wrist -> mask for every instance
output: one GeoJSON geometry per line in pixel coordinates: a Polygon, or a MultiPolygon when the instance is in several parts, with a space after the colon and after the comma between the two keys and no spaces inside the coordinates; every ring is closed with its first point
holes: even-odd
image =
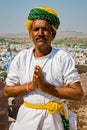
{"type": "Polygon", "coordinates": [[[31,87],[30,89],[30,84],[32,83],[29,82],[27,83],[26,84],[26,89],[28,93],[32,91],[31,87]]]}

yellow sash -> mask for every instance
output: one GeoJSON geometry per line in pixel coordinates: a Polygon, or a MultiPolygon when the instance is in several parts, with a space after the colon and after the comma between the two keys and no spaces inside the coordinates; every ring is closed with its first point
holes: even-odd
{"type": "Polygon", "coordinates": [[[64,108],[62,104],[63,103],[59,103],[57,102],[51,101],[46,104],[32,104],[24,101],[23,105],[24,103],[24,107],[25,106],[29,108],[38,109],[46,109],[49,114],[55,114],[53,113],[58,112],[63,116],[64,116],[65,119],[68,119],[68,117],[64,108]]]}

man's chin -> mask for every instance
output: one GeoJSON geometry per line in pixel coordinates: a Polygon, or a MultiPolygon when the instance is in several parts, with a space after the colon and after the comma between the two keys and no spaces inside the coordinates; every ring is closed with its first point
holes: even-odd
{"type": "Polygon", "coordinates": [[[46,45],[46,43],[41,41],[40,40],[37,44],[37,46],[41,46],[41,47],[46,45]]]}
{"type": "Polygon", "coordinates": [[[45,43],[38,43],[40,44],[36,45],[36,48],[44,50],[42,49],[45,49],[46,52],[46,48],[47,49],[51,46],[45,43]]]}

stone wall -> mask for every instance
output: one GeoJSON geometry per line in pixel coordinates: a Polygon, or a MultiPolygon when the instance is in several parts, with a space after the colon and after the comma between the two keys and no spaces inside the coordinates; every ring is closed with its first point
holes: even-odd
{"type": "Polygon", "coordinates": [[[77,114],[77,124],[78,130],[84,130],[82,129],[87,130],[87,96],[84,96],[82,100],[83,101],[75,101],[77,102],[73,101],[69,101],[69,102],[68,106],[70,110],[71,110],[77,114]]]}
{"type": "Polygon", "coordinates": [[[8,118],[8,99],[4,96],[3,92],[4,82],[3,84],[2,79],[0,79],[0,130],[8,130],[9,125],[8,118]]]}
{"type": "Polygon", "coordinates": [[[79,74],[80,72],[81,79],[81,83],[84,93],[83,99],[80,101],[69,101],[68,106],[71,110],[77,114],[77,122],[78,130],[87,130],[87,66],[83,66],[77,65],[79,66],[76,66],[78,70],[79,74]]]}

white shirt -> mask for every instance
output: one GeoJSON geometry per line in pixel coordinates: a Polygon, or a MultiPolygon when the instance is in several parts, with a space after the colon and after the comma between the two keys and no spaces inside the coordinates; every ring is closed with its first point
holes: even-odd
{"type": "MultiPolygon", "coordinates": [[[[29,48],[31,49],[21,51],[14,59],[11,64],[9,72],[6,80],[6,84],[10,86],[17,84],[23,84],[27,82],[32,81],[34,69],[35,65],[39,65],[42,67],[45,79],[50,83],[57,86],[64,86],[70,83],[72,83],[76,82],[80,80],[80,77],[75,67],[75,65],[73,57],[67,52],[62,49],[54,48],[53,47],[51,53],[43,57],[35,58],[33,54],[33,49],[35,48],[29,48]]],[[[33,118],[33,122],[35,121],[37,125],[34,127],[33,125],[33,130],[63,130],[63,127],[60,115],[57,113],[56,113],[53,115],[51,115],[47,114],[45,110],[33,110],[28,108],[24,108],[26,107],[22,105],[22,106],[19,110],[18,117],[16,123],[15,122],[16,126],[13,130],[22,130],[23,127],[23,130],[24,130],[25,126],[20,127],[20,121],[22,124],[22,120],[24,123],[26,120],[29,120],[29,123],[32,118],[33,118]],[[48,127],[48,124],[47,126],[45,120],[49,122],[50,123],[48,127]],[[39,122],[40,124],[42,124],[42,128],[38,127],[39,122]],[[25,114],[26,116],[22,119],[23,113],[27,113],[25,114]],[[43,124],[41,123],[42,117],[45,124],[43,124]],[[56,120],[54,123],[53,118],[55,121],[58,117],[58,121],[56,124],[56,120]],[[35,116],[35,115],[39,115],[39,116],[35,116]],[[33,116],[30,116],[31,114],[33,116]],[[27,114],[28,112],[28,115],[26,115],[27,114]],[[39,114],[38,113],[39,111],[39,114]],[[30,115],[29,114],[30,112],[30,115]],[[48,129],[49,128],[51,129],[48,129]]],[[[43,92],[39,91],[40,90],[35,90],[28,94],[23,97],[25,101],[34,104],[43,104],[48,102],[49,101],[55,101],[59,102],[64,99],[62,99],[58,98],[43,92]]],[[[31,124],[33,123],[27,124],[26,122],[26,130],[30,129],[32,125],[31,124]]]]}

